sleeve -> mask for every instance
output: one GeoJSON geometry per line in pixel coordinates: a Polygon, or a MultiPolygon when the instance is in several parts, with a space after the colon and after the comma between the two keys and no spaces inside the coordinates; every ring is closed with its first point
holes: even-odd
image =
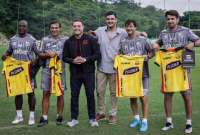
{"type": "Polygon", "coordinates": [[[119,46],[119,50],[118,54],[123,54],[124,55],[125,54],[123,48],[123,41],[125,37],[125,35],[123,35],[120,39],[119,46]]]}
{"type": "Polygon", "coordinates": [[[69,39],[65,41],[62,54],[62,60],[66,63],[74,64],[73,63],[73,58],[70,57],[70,50],[69,45],[70,47],[70,43],[69,39]]]}
{"type": "Polygon", "coordinates": [[[189,29],[188,32],[188,40],[192,42],[194,42],[198,40],[200,38],[193,32],[191,32],[193,31],[189,29]]]}
{"type": "Polygon", "coordinates": [[[97,28],[94,32],[96,32],[94,34],[96,35],[93,35],[97,38],[98,38],[100,34],[101,28],[97,28]]]}
{"type": "Polygon", "coordinates": [[[155,62],[154,63],[158,66],[162,65],[161,64],[161,52],[159,51],[157,52],[156,53],[155,62]]]}
{"type": "Polygon", "coordinates": [[[148,57],[151,58],[155,55],[155,52],[153,48],[153,45],[149,39],[146,39],[146,43],[145,47],[147,52],[148,52],[148,57]]]}
{"type": "Polygon", "coordinates": [[[41,44],[40,46],[40,42],[37,42],[35,39],[33,42],[33,49],[34,53],[38,56],[41,51],[40,48],[41,44]]]}
{"type": "Polygon", "coordinates": [[[148,52],[152,50],[153,48],[153,46],[150,40],[148,39],[144,40],[146,41],[145,46],[145,47],[148,52]]]}
{"type": "Polygon", "coordinates": [[[8,56],[11,55],[12,55],[13,51],[12,45],[12,41],[10,39],[9,44],[9,46],[5,53],[3,54],[8,56]]]}
{"type": "Polygon", "coordinates": [[[118,63],[119,55],[117,55],[114,60],[114,69],[117,69],[118,67],[118,65],[119,61],[118,63]]]}
{"type": "Polygon", "coordinates": [[[162,35],[162,33],[160,33],[158,40],[156,42],[160,47],[163,46],[162,35]]]}
{"type": "Polygon", "coordinates": [[[84,58],[86,58],[86,62],[91,62],[97,60],[99,61],[101,57],[100,48],[99,43],[98,45],[97,39],[91,37],[90,41],[91,39],[91,43],[93,55],[86,57],[84,58]]]}
{"type": "Polygon", "coordinates": [[[117,54],[123,54],[122,42],[120,40],[119,47],[119,53],[117,54]]]}
{"type": "Polygon", "coordinates": [[[44,37],[41,41],[40,46],[40,50],[41,52],[45,52],[46,46],[46,41],[44,37]]]}

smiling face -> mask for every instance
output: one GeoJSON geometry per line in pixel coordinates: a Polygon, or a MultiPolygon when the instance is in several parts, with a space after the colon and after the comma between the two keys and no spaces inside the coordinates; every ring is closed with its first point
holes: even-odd
{"type": "Polygon", "coordinates": [[[179,22],[179,18],[175,17],[177,16],[167,15],[166,18],[166,22],[169,29],[173,29],[176,28],[179,22]]]}
{"type": "Polygon", "coordinates": [[[117,17],[116,19],[115,15],[110,15],[106,16],[106,24],[108,28],[112,28],[116,27],[117,21],[117,17]]]}
{"type": "Polygon", "coordinates": [[[84,27],[83,23],[79,21],[75,21],[74,23],[73,21],[73,31],[74,35],[78,36],[83,34],[84,28],[84,27]]]}
{"type": "Polygon", "coordinates": [[[54,23],[50,25],[50,32],[53,37],[58,37],[60,34],[60,27],[59,23],[54,23]]]}
{"type": "Polygon", "coordinates": [[[134,34],[136,30],[136,26],[132,23],[129,24],[125,26],[126,31],[129,36],[134,35],[134,34]]]}

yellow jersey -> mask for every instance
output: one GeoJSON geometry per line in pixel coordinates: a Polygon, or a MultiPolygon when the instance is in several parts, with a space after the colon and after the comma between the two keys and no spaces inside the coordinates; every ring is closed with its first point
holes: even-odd
{"type": "Polygon", "coordinates": [[[161,88],[163,93],[168,92],[166,93],[172,92],[176,92],[185,91],[189,89],[189,82],[188,73],[187,69],[182,68],[182,58],[183,48],[182,50],[174,51],[176,50],[164,51],[158,51],[156,54],[156,58],[155,63],[160,66],[161,72],[162,85],[161,88]]]}
{"type": "Polygon", "coordinates": [[[51,71],[51,78],[50,82],[51,80],[50,87],[50,93],[56,96],[60,96],[63,95],[62,84],[61,76],[62,72],[62,66],[61,61],[57,55],[55,57],[51,58],[49,63],[49,67],[51,71]]]}
{"type": "Polygon", "coordinates": [[[4,75],[6,82],[6,90],[7,96],[14,96],[31,93],[33,92],[31,84],[30,73],[30,62],[20,61],[15,59],[11,57],[9,57],[4,61],[3,62],[3,67],[2,74],[4,75]]]}
{"type": "Polygon", "coordinates": [[[142,79],[143,69],[144,57],[137,55],[133,56],[121,55],[117,55],[115,58],[114,65],[115,70],[116,68],[116,96],[119,97],[140,97],[144,95],[143,92],[143,86],[142,79]]]}

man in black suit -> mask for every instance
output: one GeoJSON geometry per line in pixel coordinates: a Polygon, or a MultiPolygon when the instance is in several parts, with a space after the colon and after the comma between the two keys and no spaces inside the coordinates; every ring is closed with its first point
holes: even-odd
{"type": "Polygon", "coordinates": [[[75,20],[73,23],[73,30],[74,34],[65,42],[63,52],[63,61],[70,64],[70,75],[71,97],[71,121],[67,122],[68,126],[73,127],[79,123],[77,119],[78,119],[78,115],[79,111],[78,107],[79,105],[79,96],[82,83],[83,84],[84,84],[85,89],[87,98],[87,106],[89,119],[89,123],[91,127],[97,127],[98,123],[95,118],[95,99],[94,95],[95,83],[95,61],[99,59],[100,59],[100,49],[96,39],[91,36],[87,35],[83,33],[84,27],[83,22],[80,20],[75,20]]]}

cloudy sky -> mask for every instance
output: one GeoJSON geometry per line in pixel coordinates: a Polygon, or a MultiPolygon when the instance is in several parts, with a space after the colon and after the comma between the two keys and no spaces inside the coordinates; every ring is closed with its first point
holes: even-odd
{"type": "Polygon", "coordinates": [[[181,15],[184,11],[188,11],[189,7],[190,7],[190,11],[191,10],[193,11],[195,10],[200,11],[200,0],[138,0],[134,0],[135,2],[139,2],[143,5],[141,6],[153,5],[158,8],[164,9],[164,1],[165,1],[165,9],[174,9],[178,10],[181,15]],[[189,5],[189,1],[190,1],[190,6],[189,5]]]}

